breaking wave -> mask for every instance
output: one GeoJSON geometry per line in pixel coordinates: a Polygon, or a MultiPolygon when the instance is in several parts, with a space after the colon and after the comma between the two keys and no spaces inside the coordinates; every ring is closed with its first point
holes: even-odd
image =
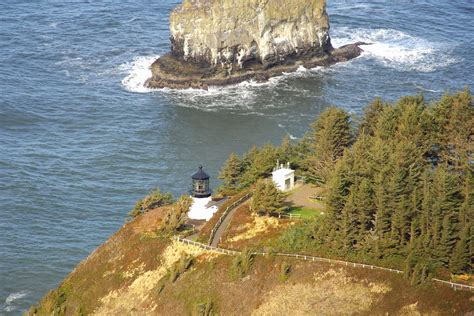
{"type": "Polygon", "coordinates": [[[332,43],[336,48],[345,44],[361,41],[371,43],[373,45],[362,46],[365,52],[363,55],[373,59],[385,66],[402,71],[432,72],[450,65],[458,61],[448,54],[447,49],[440,44],[430,42],[424,39],[416,37],[394,29],[356,29],[345,27],[332,30],[332,43]]]}
{"type": "MultiPolygon", "coordinates": [[[[370,29],[341,27],[333,30],[331,34],[333,45],[337,47],[347,44],[361,41],[371,43],[371,45],[363,46],[364,52],[362,56],[371,59],[384,66],[400,71],[432,72],[458,62],[455,58],[450,55],[448,49],[440,44],[430,42],[394,29],[370,29]]],[[[150,65],[160,56],[143,56],[135,57],[133,61],[120,65],[121,70],[128,74],[122,81],[122,84],[127,91],[142,93],[159,91],[176,99],[185,98],[190,101],[196,98],[211,98],[221,95],[225,95],[231,99],[233,94],[242,101],[252,99],[262,88],[266,90],[276,87],[282,88],[286,79],[293,78],[307,78],[327,72],[325,67],[317,67],[313,69],[308,69],[301,67],[294,73],[285,73],[279,77],[271,78],[268,82],[260,83],[252,81],[246,81],[232,86],[220,87],[211,87],[207,90],[195,89],[178,90],[166,89],[149,89],[144,86],[145,82],[151,75],[150,65]]],[[[336,65],[330,68],[331,72],[345,67],[350,66],[351,62],[336,65]]]]}
{"type": "Polygon", "coordinates": [[[155,60],[160,57],[157,55],[152,56],[143,56],[137,57],[131,62],[123,63],[119,69],[129,74],[122,80],[122,84],[127,91],[139,93],[145,93],[153,91],[145,86],[146,80],[150,78],[152,74],[150,67],[155,60]]]}

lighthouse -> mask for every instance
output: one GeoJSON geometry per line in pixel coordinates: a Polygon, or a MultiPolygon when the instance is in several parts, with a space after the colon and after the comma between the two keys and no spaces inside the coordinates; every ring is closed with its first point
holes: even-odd
{"type": "Polygon", "coordinates": [[[210,176],[204,171],[202,166],[200,166],[197,172],[191,175],[192,183],[192,187],[190,192],[193,203],[188,213],[188,217],[191,219],[200,220],[204,220],[208,221],[217,210],[219,206],[212,202],[211,196],[210,181],[210,176]]]}
{"type": "Polygon", "coordinates": [[[193,198],[207,198],[211,196],[210,186],[209,184],[210,180],[210,176],[205,172],[204,171],[202,166],[201,164],[198,171],[192,175],[192,187],[191,194],[193,198]]]}

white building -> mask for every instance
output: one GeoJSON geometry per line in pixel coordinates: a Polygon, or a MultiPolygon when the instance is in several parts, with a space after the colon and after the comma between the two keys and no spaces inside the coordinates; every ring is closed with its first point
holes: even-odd
{"type": "Polygon", "coordinates": [[[210,181],[210,176],[206,173],[204,171],[202,166],[200,166],[198,171],[192,175],[192,185],[191,196],[193,200],[193,203],[188,213],[188,217],[191,219],[200,220],[204,220],[208,221],[218,209],[218,206],[212,202],[211,195],[211,191],[209,183],[210,181]]]}
{"type": "Polygon", "coordinates": [[[290,169],[289,161],[286,166],[286,168],[282,163],[280,166],[278,161],[277,165],[272,174],[272,179],[278,189],[282,191],[288,191],[294,188],[295,183],[294,179],[295,177],[294,176],[295,170],[290,169]]]}
{"type": "Polygon", "coordinates": [[[188,213],[188,216],[190,219],[201,220],[209,221],[210,219],[213,215],[218,210],[218,206],[213,203],[211,197],[203,198],[198,198],[192,197],[193,201],[193,203],[188,213]]]}

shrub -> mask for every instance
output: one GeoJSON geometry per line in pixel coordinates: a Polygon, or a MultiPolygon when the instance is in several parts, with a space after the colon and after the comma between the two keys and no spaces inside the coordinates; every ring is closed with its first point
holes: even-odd
{"type": "Polygon", "coordinates": [[[133,210],[129,214],[130,217],[134,218],[146,212],[159,207],[166,205],[173,204],[173,197],[171,193],[162,193],[159,188],[155,188],[157,189],[152,190],[149,194],[142,199],[137,201],[133,210]]]}
{"type": "Polygon", "coordinates": [[[232,277],[236,279],[244,277],[249,271],[254,261],[254,257],[255,257],[254,253],[248,249],[244,249],[241,253],[241,254],[233,258],[231,273],[232,277]]]}
{"type": "Polygon", "coordinates": [[[169,272],[170,280],[172,283],[176,281],[179,277],[181,275],[188,270],[191,266],[193,262],[193,257],[185,253],[183,253],[180,258],[171,268],[169,272]]]}
{"type": "Polygon", "coordinates": [[[288,278],[291,271],[291,264],[290,264],[286,261],[282,263],[280,267],[280,273],[279,277],[282,282],[286,281],[288,278]]]}
{"type": "Polygon", "coordinates": [[[192,199],[186,195],[182,195],[178,200],[172,207],[168,209],[162,221],[163,230],[168,233],[172,233],[179,229],[185,222],[187,217],[187,213],[189,209],[192,204],[192,199]]]}
{"type": "Polygon", "coordinates": [[[196,314],[200,316],[208,316],[215,315],[217,314],[214,309],[215,309],[215,304],[209,299],[204,302],[198,303],[196,306],[196,314]]]}

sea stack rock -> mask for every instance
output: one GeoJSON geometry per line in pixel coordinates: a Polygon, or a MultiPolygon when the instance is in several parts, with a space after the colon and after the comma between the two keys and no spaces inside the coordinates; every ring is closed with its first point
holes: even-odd
{"type": "Polygon", "coordinates": [[[182,4],[175,8],[170,16],[171,52],[158,59],[152,66],[153,76],[146,82],[147,86],[157,88],[167,87],[174,88],[206,88],[210,85],[220,85],[231,84],[251,79],[261,81],[285,72],[295,71],[299,66],[310,67],[321,65],[328,65],[358,56],[362,50],[358,47],[359,43],[347,46],[339,50],[333,49],[329,35],[329,23],[325,0],[184,0],[182,4]]]}

